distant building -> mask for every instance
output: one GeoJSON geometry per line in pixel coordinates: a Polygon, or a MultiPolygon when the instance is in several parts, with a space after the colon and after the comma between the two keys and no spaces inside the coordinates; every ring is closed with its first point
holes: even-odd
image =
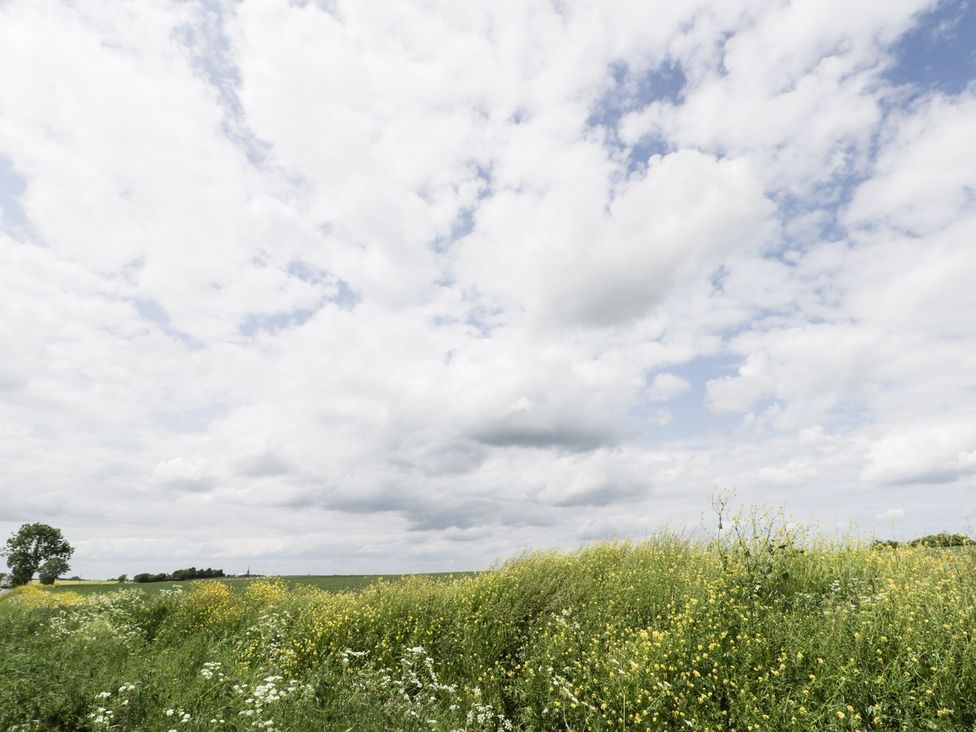
{"type": "Polygon", "coordinates": [[[10,576],[6,573],[0,572],[0,588],[4,589],[12,587],[10,576]]]}

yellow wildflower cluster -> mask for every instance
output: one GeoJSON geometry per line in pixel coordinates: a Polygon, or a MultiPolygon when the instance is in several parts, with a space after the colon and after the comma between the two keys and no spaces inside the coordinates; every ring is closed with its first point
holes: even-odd
{"type": "Polygon", "coordinates": [[[84,598],[80,594],[73,592],[53,592],[31,584],[20,586],[14,589],[9,601],[26,608],[54,608],[78,604],[84,602],[84,598]]]}
{"type": "Polygon", "coordinates": [[[225,583],[215,580],[195,581],[192,591],[186,594],[179,606],[180,621],[189,627],[229,626],[237,622],[241,616],[241,608],[229,586],[225,583]]]}

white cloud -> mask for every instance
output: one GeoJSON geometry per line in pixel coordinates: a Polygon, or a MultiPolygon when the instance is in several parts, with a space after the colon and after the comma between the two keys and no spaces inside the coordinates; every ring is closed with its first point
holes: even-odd
{"type": "Polygon", "coordinates": [[[198,458],[187,459],[179,456],[161,461],[156,465],[155,474],[163,489],[181,491],[204,492],[212,488],[213,480],[204,461],[198,458]]]}
{"type": "Polygon", "coordinates": [[[885,131],[884,145],[875,165],[871,179],[859,187],[847,212],[847,223],[853,227],[876,227],[901,230],[918,235],[928,234],[952,225],[962,216],[972,214],[973,190],[976,185],[976,152],[971,144],[973,119],[976,114],[976,94],[966,93],[959,97],[933,96],[923,101],[918,110],[899,113],[885,131]]]}
{"type": "Polygon", "coordinates": [[[762,247],[770,233],[769,215],[772,208],[749,166],[738,160],[720,161],[690,150],[651,159],[646,174],[622,184],[614,199],[608,199],[607,163],[598,159],[594,150],[581,149],[571,164],[580,177],[558,176],[543,195],[527,196],[514,192],[500,192],[478,209],[475,232],[460,243],[460,283],[486,293],[494,303],[506,308],[514,306],[547,323],[566,322],[602,326],[620,323],[645,315],[674,289],[708,273],[728,256],[762,247]]]}
{"type": "Polygon", "coordinates": [[[867,328],[838,324],[805,326],[741,336],[733,344],[733,348],[747,354],[736,376],[710,380],[706,386],[710,405],[717,412],[750,410],[764,399],[772,399],[786,405],[789,414],[781,417],[799,420],[798,427],[819,420],[827,413],[868,400],[876,386],[878,372],[885,357],[884,336],[867,328]]]}
{"type": "Polygon", "coordinates": [[[672,373],[665,372],[656,375],[652,381],[648,390],[648,396],[653,401],[668,401],[686,392],[690,389],[690,383],[685,379],[672,373]]]}
{"type": "Polygon", "coordinates": [[[935,421],[931,423],[899,426],[878,439],[869,448],[865,468],[861,476],[866,480],[892,484],[927,484],[949,482],[976,473],[976,427],[971,420],[960,422],[935,421]]]}
{"type": "Polygon", "coordinates": [[[975,368],[973,159],[966,135],[974,94],[908,96],[884,79],[898,35],[911,27],[925,3],[647,3],[403,4],[149,3],[107,14],[99,3],[30,0],[0,6],[0,153],[25,184],[0,188],[24,213],[26,225],[0,218],[0,483],[0,529],[47,519],[78,540],[78,565],[109,573],[168,568],[175,556],[196,564],[264,562],[269,571],[360,571],[479,567],[530,546],[562,544],[696,520],[715,484],[737,486],[745,499],[787,504],[805,520],[870,519],[886,504],[904,507],[904,530],[951,528],[967,510],[976,452],[969,425],[975,368]]]}
{"type": "Polygon", "coordinates": [[[895,3],[875,2],[859,3],[856,9],[842,2],[796,2],[748,7],[732,4],[699,15],[693,28],[672,40],[671,51],[696,82],[679,104],[667,100],[654,102],[626,117],[622,126],[625,139],[635,142],[647,134],[663,136],[674,144],[747,155],[770,185],[814,197],[811,187],[839,173],[861,168],[867,159],[870,136],[882,118],[881,95],[875,77],[886,65],[885,47],[909,27],[918,13],[933,3],[909,0],[895,3]]]}
{"type": "Polygon", "coordinates": [[[898,508],[889,508],[877,513],[874,518],[878,521],[894,522],[902,518],[905,513],[904,509],[898,508]]]}

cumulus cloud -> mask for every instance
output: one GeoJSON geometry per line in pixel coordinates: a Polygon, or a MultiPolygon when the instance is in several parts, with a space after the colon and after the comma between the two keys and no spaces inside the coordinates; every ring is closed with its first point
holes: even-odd
{"type": "Polygon", "coordinates": [[[867,480],[893,484],[926,484],[951,482],[976,472],[976,428],[970,420],[962,423],[944,422],[899,426],[873,442],[869,448],[865,467],[862,477],[867,480]]]}
{"type": "Polygon", "coordinates": [[[890,508],[879,512],[875,515],[875,519],[879,521],[885,521],[894,522],[902,518],[905,513],[904,509],[898,508],[890,508]]]}
{"type": "Polygon", "coordinates": [[[187,459],[180,456],[161,461],[156,465],[155,475],[160,485],[167,490],[198,492],[205,492],[213,489],[214,481],[203,461],[198,459],[187,459]]]}
{"type": "Polygon", "coordinates": [[[77,544],[82,574],[167,569],[173,558],[287,572],[480,568],[523,549],[625,535],[696,521],[714,485],[737,486],[745,499],[786,504],[802,519],[884,521],[904,509],[900,532],[962,528],[976,469],[973,412],[976,159],[967,136],[976,105],[972,84],[952,93],[890,81],[890,69],[908,64],[898,40],[943,7],[923,0],[846,4],[805,2],[479,4],[461,9],[449,3],[149,2],[111,12],[91,1],[10,0],[0,10],[0,530],[38,519],[58,523],[77,544]]]}
{"type": "Polygon", "coordinates": [[[569,322],[597,326],[617,325],[644,315],[677,287],[708,274],[730,254],[760,249],[767,239],[771,208],[753,171],[741,160],[721,161],[693,150],[652,157],[644,174],[621,185],[612,201],[608,199],[609,186],[599,166],[589,167],[592,150],[575,164],[579,176],[557,181],[543,195],[530,196],[500,191],[478,208],[475,231],[460,243],[460,282],[479,289],[502,308],[516,307],[547,323],[569,322]]]}
{"type": "Polygon", "coordinates": [[[973,187],[976,182],[976,153],[969,143],[971,122],[976,111],[976,97],[970,92],[952,98],[936,93],[924,99],[916,110],[900,112],[885,128],[883,148],[874,166],[871,178],[859,187],[846,213],[846,221],[852,228],[875,227],[900,230],[917,235],[928,234],[956,224],[960,217],[972,214],[973,187]]]}
{"type": "Polygon", "coordinates": [[[648,389],[649,397],[652,401],[668,401],[686,392],[690,389],[690,383],[685,379],[673,373],[666,372],[655,375],[648,389]]]}

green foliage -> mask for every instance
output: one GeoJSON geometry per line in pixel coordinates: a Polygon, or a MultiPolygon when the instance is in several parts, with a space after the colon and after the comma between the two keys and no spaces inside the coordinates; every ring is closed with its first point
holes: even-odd
{"type": "Polygon", "coordinates": [[[152,574],[148,573],[141,573],[134,576],[133,581],[138,583],[177,581],[183,581],[201,579],[221,578],[225,576],[223,569],[198,569],[194,567],[184,569],[179,569],[169,574],[165,573],[152,574]]]}
{"type": "Polygon", "coordinates": [[[49,572],[57,570],[57,576],[68,571],[69,567],[67,561],[72,555],[74,550],[64,538],[60,530],[45,524],[33,523],[24,525],[7,540],[5,548],[0,553],[6,557],[6,562],[11,570],[12,585],[18,586],[29,583],[34,574],[39,570],[44,562],[51,560],[61,560],[61,563],[50,565],[49,572]]]}
{"type": "Polygon", "coordinates": [[[198,569],[194,567],[184,569],[175,570],[171,575],[171,579],[178,581],[198,579],[220,578],[225,576],[222,569],[213,569],[209,568],[203,569],[198,569]]]}
{"type": "Polygon", "coordinates": [[[55,556],[44,561],[40,566],[38,570],[40,583],[44,585],[53,585],[58,578],[66,573],[70,568],[68,563],[63,557],[55,556]]]}
{"type": "Polygon", "coordinates": [[[746,730],[973,729],[976,724],[976,586],[972,585],[976,551],[934,552],[920,546],[878,551],[868,546],[820,545],[778,522],[749,517],[706,545],[666,535],[647,542],[599,544],[575,553],[530,554],[491,572],[451,580],[417,577],[375,583],[360,593],[335,593],[279,580],[204,581],[143,589],[132,588],[85,596],[27,585],[0,599],[0,729],[25,730],[332,730],[612,730],[677,729],[746,730]]]}
{"type": "MultiPolygon", "coordinates": [[[[282,578],[291,587],[313,587],[333,592],[358,592],[375,583],[396,581],[405,575],[339,575],[337,576],[296,576],[282,578]]],[[[69,592],[81,595],[96,595],[116,592],[122,589],[138,588],[142,592],[153,594],[182,587],[186,588],[185,583],[170,581],[160,582],[138,583],[131,585],[121,585],[116,582],[97,582],[77,584],[58,583],[50,590],[55,593],[69,592]]],[[[239,592],[258,580],[254,578],[224,577],[218,580],[239,592]]],[[[423,576],[442,581],[447,581],[473,573],[436,573],[423,576]]]]}
{"type": "MultiPolygon", "coordinates": [[[[942,532],[935,534],[923,536],[907,542],[906,546],[915,547],[942,548],[952,548],[976,546],[976,541],[967,536],[960,534],[942,532]]],[[[896,548],[902,545],[896,540],[874,540],[873,545],[876,549],[896,548]]]]}
{"type": "Polygon", "coordinates": [[[921,537],[909,542],[909,546],[920,547],[926,547],[943,548],[973,546],[976,542],[972,539],[964,535],[948,533],[939,533],[921,537]]]}
{"type": "Polygon", "coordinates": [[[133,576],[133,581],[136,583],[160,582],[169,581],[170,577],[165,573],[154,574],[146,573],[140,573],[133,576]]]}

